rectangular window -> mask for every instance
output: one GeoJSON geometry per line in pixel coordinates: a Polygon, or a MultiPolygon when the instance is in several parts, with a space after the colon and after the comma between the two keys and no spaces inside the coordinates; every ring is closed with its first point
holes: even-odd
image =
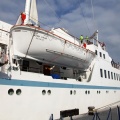
{"type": "Polygon", "coordinates": [[[116,80],[116,74],[114,72],[114,80],[116,80]]]}
{"type": "Polygon", "coordinates": [[[103,73],[101,68],[100,70],[100,74],[102,78],[103,77],[103,73]]]}
{"type": "Polygon", "coordinates": [[[118,74],[116,74],[116,78],[118,81],[118,74]]]}
{"type": "Polygon", "coordinates": [[[108,77],[110,80],[110,71],[108,71],[108,77]]]}
{"type": "Polygon", "coordinates": [[[102,57],[102,53],[100,51],[100,57],[102,57]]]}
{"type": "Polygon", "coordinates": [[[105,59],[105,54],[103,54],[103,58],[105,59]]]}
{"type": "Polygon", "coordinates": [[[29,69],[29,61],[25,60],[23,60],[22,69],[22,71],[28,71],[29,69]]]}
{"type": "Polygon", "coordinates": [[[111,72],[111,77],[113,80],[113,72],[111,72]]]}
{"type": "Polygon", "coordinates": [[[107,74],[105,69],[104,71],[104,75],[106,79],[107,78],[107,74]]]}
{"type": "Polygon", "coordinates": [[[97,50],[95,50],[95,54],[97,55],[97,50]]]}

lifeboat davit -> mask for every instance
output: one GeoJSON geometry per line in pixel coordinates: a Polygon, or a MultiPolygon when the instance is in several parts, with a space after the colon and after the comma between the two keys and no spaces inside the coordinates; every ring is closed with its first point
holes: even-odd
{"type": "Polygon", "coordinates": [[[31,59],[35,59],[39,61],[46,62],[48,62],[52,64],[57,64],[63,66],[75,68],[78,68],[84,70],[88,68],[95,56],[95,54],[91,51],[83,47],[82,46],[79,39],[75,38],[75,37],[70,35],[66,30],[60,28],[54,29],[50,30],[52,31],[47,31],[40,28],[41,27],[37,27],[30,25],[15,25],[11,30],[10,32],[12,37],[13,42],[14,54],[20,57],[25,57],[31,59]]]}

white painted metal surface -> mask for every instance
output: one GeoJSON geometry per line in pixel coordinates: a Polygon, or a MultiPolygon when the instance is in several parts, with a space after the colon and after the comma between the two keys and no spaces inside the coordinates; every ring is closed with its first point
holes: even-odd
{"type": "MultiPolygon", "coordinates": [[[[38,120],[40,119],[45,120],[49,120],[52,113],[55,119],[60,118],[60,111],[64,110],[68,110],[78,108],[80,114],[86,113],[88,110],[88,106],[95,106],[95,108],[99,108],[118,101],[120,100],[120,70],[112,67],[111,63],[111,59],[108,53],[99,45],[98,46],[91,44],[93,45],[87,45],[87,49],[88,48],[93,51],[97,50],[98,55],[95,56],[94,60],[91,61],[93,65],[90,65],[88,69],[86,70],[87,78],[85,79],[82,73],[82,72],[78,74],[82,77],[82,81],[78,81],[73,73],[74,70],[72,68],[68,71],[60,69],[60,74],[62,77],[62,72],[64,72],[64,76],[66,76],[68,80],[58,79],[53,79],[51,75],[48,76],[43,73],[38,73],[26,71],[20,71],[20,63],[17,71],[15,70],[8,70],[7,74],[1,74],[0,76],[5,79],[0,79],[0,94],[2,95],[0,105],[0,115],[2,119],[9,120],[9,119],[16,120],[22,120],[26,119],[33,120],[38,120]],[[115,80],[111,78],[108,78],[108,71],[119,75],[119,78],[115,80]],[[14,92],[13,95],[9,95],[8,92],[12,88],[14,92]],[[105,54],[105,58],[99,56],[99,52],[105,54]],[[104,70],[103,71],[103,77],[100,76],[100,69],[104,70]],[[17,90],[19,89],[22,91],[20,95],[17,95],[17,90]],[[104,71],[105,69],[107,72],[107,78],[105,78],[104,71]]],[[[16,46],[14,39],[15,35],[20,37],[21,33],[25,32],[25,29],[20,31],[18,31],[18,28],[24,28],[24,26],[19,26],[15,29],[12,29],[13,35],[12,34],[13,45],[11,41],[11,55],[21,55],[14,51],[12,54],[12,48],[22,51],[21,47],[24,51],[28,50],[23,46],[16,46]],[[15,34],[15,30],[17,31],[15,34]]],[[[48,41],[47,46],[50,50],[49,46],[53,47],[50,43],[52,40],[48,39],[44,36],[39,40],[43,42],[39,47],[45,47],[44,42],[48,41]]],[[[36,46],[37,50],[36,50],[34,46],[34,53],[39,50],[38,49],[37,44],[33,44],[36,46]]],[[[22,43],[29,44],[24,39],[22,42],[23,36],[21,39],[22,43]]],[[[40,66],[36,65],[32,63],[30,67],[35,66],[39,68],[40,66]]],[[[34,55],[30,53],[32,53],[33,49],[27,55],[34,55]]],[[[11,67],[14,65],[11,61],[11,67]]],[[[29,33],[28,31],[29,35],[34,33],[33,32],[29,33]]],[[[25,52],[20,52],[23,53],[25,56],[25,52]]],[[[40,32],[44,32],[41,29],[40,32]]],[[[40,33],[35,35],[41,35],[40,33]]],[[[34,41],[37,39],[33,39],[33,43],[34,41]]],[[[35,60],[32,61],[35,62],[35,60]]],[[[32,39],[32,34],[31,37],[32,39]]]]}
{"type": "MultiPolygon", "coordinates": [[[[74,109],[76,108],[79,109],[79,114],[82,114],[88,112],[88,106],[95,106],[95,108],[99,108],[118,101],[120,100],[120,67],[112,66],[111,61],[112,59],[109,55],[107,51],[98,43],[97,45],[93,44],[88,44],[86,49],[81,47],[81,45],[77,39],[65,32],[61,29],[53,30],[50,32],[44,30],[33,26],[23,25],[19,26],[15,26],[11,29],[10,34],[9,54],[7,53],[9,59],[8,64],[2,65],[5,66],[5,71],[0,71],[0,120],[49,120],[52,113],[55,119],[60,118],[60,111],[74,109]],[[47,71],[46,67],[52,67],[55,63],[56,65],[53,70],[47,71]],[[59,75],[59,78],[53,78],[52,73],[59,75]],[[63,69],[64,65],[69,67],[63,69]],[[102,69],[102,77],[100,72],[102,69]],[[95,56],[95,50],[97,54],[95,56]],[[100,52],[102,56],[99,55],[100,52]]],[[[29,12],[30,0],[28,0],[28,4],[26,7],[27,15],[29,12]]],[[[29,18],[27,18],[25,23],[27,23],[29,18]]],[[[7,41],[3,43],[7,45],[7,41]]]]}
{"type": "Polygon", "coordinates": [[[9,40],[9,36],[10,28],[13,26],[9,24],[2,21],[0,21],[0,43],[3,44],[7,44],[8,46],[9,40]]]}

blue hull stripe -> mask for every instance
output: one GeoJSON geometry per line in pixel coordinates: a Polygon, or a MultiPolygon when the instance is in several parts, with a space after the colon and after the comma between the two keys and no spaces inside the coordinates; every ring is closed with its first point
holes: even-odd
{"type": "Polygon", "coordinates": [[[89,85],[82,85],[78,83],[79,84],[75,84],[61,83],[47,82],[35,81],[31,81],[23,80],[19,80],[11,79],[13,80],[5,79],[0,79],[0,85],[8,85],[17,86],[21,86],[36,87],[44,87],[59,88],[68,88],[83,89],[109,89],[120,90],[120,87],[105,86],[101,86],[89,85]]]}

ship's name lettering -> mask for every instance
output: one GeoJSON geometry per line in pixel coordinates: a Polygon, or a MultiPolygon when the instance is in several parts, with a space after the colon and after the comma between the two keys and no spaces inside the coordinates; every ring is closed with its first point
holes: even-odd
{"type": "Polygon", "coordinates": [[[46,38],[48,37],[44,36],[35,35],[36,39],[43,40],[48,39],[46,38]]]}

